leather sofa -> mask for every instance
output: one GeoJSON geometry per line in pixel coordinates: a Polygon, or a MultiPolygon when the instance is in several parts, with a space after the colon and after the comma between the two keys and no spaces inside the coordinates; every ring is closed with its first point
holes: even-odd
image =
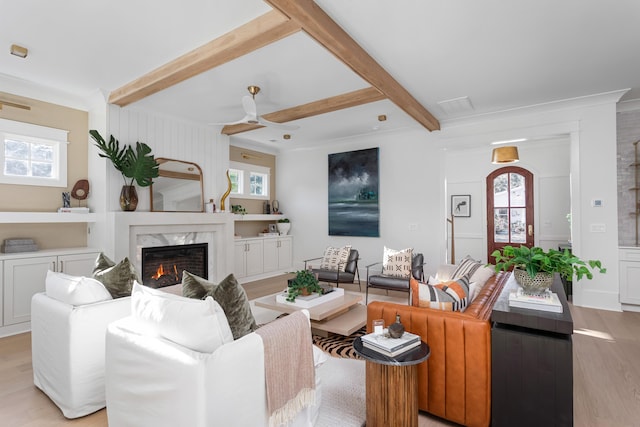
{"type": "Polygon", "coordinates": [[[429,344],[431,351],[429,359],[418,366],[418,401],[419,409],[462,425],[473,427],[486,427],[490,425],[491,417],[491,329],[490,318],[492,309],[511,273],[502,272],[489,279],[464,312],[451,312],[379,301],[369,303],[367,311],[367,328],[370,333],[372,319],[384,319],[386,324],[393,324],[398,313],[407,331],[418,334],[429,344]]]}

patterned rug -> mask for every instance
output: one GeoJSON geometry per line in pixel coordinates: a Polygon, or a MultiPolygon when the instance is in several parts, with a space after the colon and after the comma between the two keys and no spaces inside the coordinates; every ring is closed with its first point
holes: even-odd
{"type": "Polygon", "coordinates": [[[352,345],[354,339],[363,335],[366,334],[366,328],[364,327],[349,336],[342,336],[336,335],[329,337],[321,337],[316,335],[312,335],[313,343],[325,352],[334,357],[361,360],[362,358],[357,355],[352,345]]]}

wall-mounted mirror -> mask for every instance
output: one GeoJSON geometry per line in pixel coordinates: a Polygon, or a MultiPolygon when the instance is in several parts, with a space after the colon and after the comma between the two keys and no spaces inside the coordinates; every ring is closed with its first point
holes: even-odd
{"type": "Polygon", "coordinates": [[[195,163],[165,158],[155,158],[159,166],[159,176],[154,179],[150,187],[151,195],[150,199],[151,205],[151,211],[178,212],[204,212],[202,169],[195,163]]]}

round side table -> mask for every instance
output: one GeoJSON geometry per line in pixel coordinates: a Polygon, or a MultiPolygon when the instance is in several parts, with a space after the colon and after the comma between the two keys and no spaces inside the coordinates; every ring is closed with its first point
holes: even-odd
{"type": "Polygon", "coordinates": [[[363,346],[360,336],[353,341],[353,345],[355,352],[366,360],[366,426],[371,427],[383,427],[393,426],[418,427],[418,380],[417,373],[418,365],[430,357],[430,349],[427,343],[421,340],[421,345],[402,354],[394,357],[390,357],[363,346]]]}

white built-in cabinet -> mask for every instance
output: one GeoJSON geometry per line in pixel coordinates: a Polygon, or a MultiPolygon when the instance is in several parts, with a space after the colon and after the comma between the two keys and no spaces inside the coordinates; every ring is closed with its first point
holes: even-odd
{"type": "Polygon", "coordinates": [[[292,266],[292,236],[276,236],[278,237],[267,236],[263,237],[236,239],[235,243],[234,260],[235,265],[234,274],[237,278],[256,278],[265,277],[271,273],[276,273],[284,271],[292,266]]]}
{"type": "Polygon", "coordinates": [[[632,247],[621,247],[619,250],[620,282],[620,303],[625,304],[640,305],[640,248],[632,247]]]}
{"type": "Polygon", "coordinates": [[[265,238],[264,243],[264,273],[279,271],[290,268],[292,265],[292,237],[282,236],[281,237],[271,238],[265,238]]]}
{"type": "Polygon", "coordinates": [[[99,252],[93,249],[85,248],[71,249],[47,250],[33,252],[10,254],[4,254],[0,256],[0,263],[2,267],[2,312],[2,326],[13,325],[30,321],[30,311],[31,299],[34,294],[45,290],[45,279],[48,270],[56,271],[77,276],[91,276],[94,264],[99,252]]]}

